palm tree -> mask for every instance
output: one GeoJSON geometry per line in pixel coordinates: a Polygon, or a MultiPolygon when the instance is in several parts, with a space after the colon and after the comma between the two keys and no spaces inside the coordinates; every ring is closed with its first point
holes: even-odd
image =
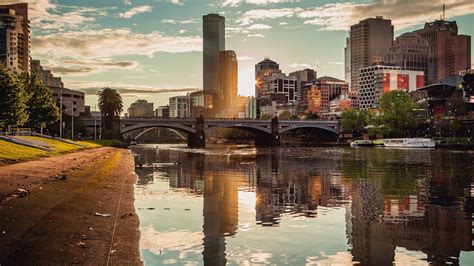
{"type": "Polygon", "coordinates": [[[121,95],[116,90],[107,87],[100,90],[97,94],[99,98],[98,101],[98,106],[101,112],[102,117],[103,121],[104,130],[103,131],[106,138],[114,138],[113,122],[118,120],[119,116],[123,110],[123,104],[121,95]]]}

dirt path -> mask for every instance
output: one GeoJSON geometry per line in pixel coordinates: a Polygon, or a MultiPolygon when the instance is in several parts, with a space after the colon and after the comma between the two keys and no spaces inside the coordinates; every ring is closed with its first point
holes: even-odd
{"type": "Polygon", "coordinates": [[[0,192],[11,195],[12,188],[27,187],[31,193],[24,197],[11,199],[0,206],[0,265],[69,265],[73,264],[90,265],[140,265],[138,219],[135,213],[133,191],[136,180],[132,156],[128,150],[109,148],[102,148],[67,155],[13,165],[0,168],[0,192]],[[62,172],[66,173],[66,180],[51,181],[51,177],[62,172]],[[95,213],[110,214],[108,217],[97,216],[95,213]]]}

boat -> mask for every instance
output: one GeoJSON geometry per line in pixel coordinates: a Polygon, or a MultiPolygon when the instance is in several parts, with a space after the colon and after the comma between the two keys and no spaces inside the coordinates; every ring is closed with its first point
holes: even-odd
{"type": "Polygon", "coordinates": [[[373,147],[374,145],[373,141],[371,140],[356,140],[350,143],[351,148],[352,147],[373,147]]]}
{"type": "Polygon", "coordinates": [[[436,144],[435,143],[433,139],[427,138],[399,138],[397,139],[384,139],[383,141],[384,147],[392,147],[411,148],[434,148],[436,144]]]}

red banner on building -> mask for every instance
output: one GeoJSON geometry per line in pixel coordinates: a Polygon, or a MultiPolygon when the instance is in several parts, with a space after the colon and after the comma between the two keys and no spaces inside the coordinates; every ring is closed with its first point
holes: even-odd
{"type": "Polygon", "coordinates": [[[397,89],[400,90],[408,91],[409,89],[409,75],[403,74],[397,74],[397,89]]]}
{"type": "Polygon", "coordinates": [[[425,79],[423,75],[417,75],[416,78],[416,87],[417,89],[425,86],[425,79]]]}
{"type": "Polygon", "coordinates": [[[386,93],[390,92],[390,74],[388,73],[384,73],[383,78],[383,92],[386,93]]]}

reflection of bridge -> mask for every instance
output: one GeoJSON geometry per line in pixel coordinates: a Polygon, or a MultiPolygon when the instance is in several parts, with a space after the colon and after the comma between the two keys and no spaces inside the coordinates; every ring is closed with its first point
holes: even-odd
{"type": "MultiPolygon", "coordinates": [[[[305,130],[310,129],[317,129],[334,135],[336,139],[339,132],[339,122],[333,120],[329,121],[323,120],[308,120],[304,121],[296,120],[285,120],[279,121],[278,119],[266,120],[223,119],[205,119],[201,117],[196,119],[170,119],[148,118],[121,118],[120,123],[120,132],[122,135],[136,130],[152,128],[165,128],[172,129],[188,134],[188,146],[193,147],[205,147],[205,133],[209,130],[221,128],[237,128],[249,131],[255,134],[255,144],[259,146],[278,146],[280,143],[280,135],[286,132],[299,129],[305,130]]],[[[86,120],[87,125],[95,122],[86,120]]]]}

